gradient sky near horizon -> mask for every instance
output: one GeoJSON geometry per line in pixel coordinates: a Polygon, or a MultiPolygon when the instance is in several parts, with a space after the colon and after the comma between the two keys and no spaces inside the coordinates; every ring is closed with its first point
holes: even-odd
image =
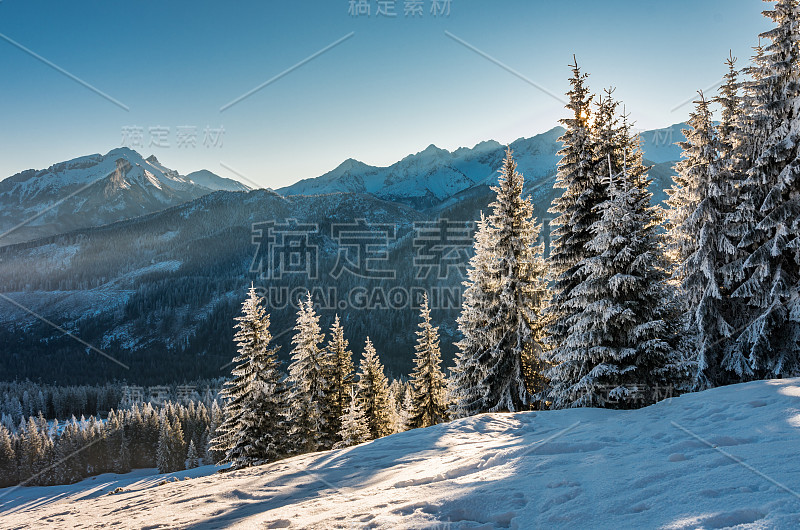
{"type": "Polygon", "coordinates": [[[325,173],[350,157],[375,165],[388,165],[433,143],[449,150],[491,139],[505,143],[552,129],[566,113],[561,102],[491,62],[464,43],[496,59],[559,97],[568,89],[569,67],[574,52],[596,92],[613,85],[639,129],[659,128],[686,120],[691,106],[674,107],[721,80],[729,50],[747,64],[759,34],[771,25],[759,12],[770,6],[758,0],[642,1],[452,0],[448,17],[431,15],[431,0],[422,0],[423,16],[404,17],[404,0],[394,1],[397,17],[378,16],[379,0],[370,0],[371,16],[350,16],[350,0],[241,1],[130,0],[124,1],[0,0],[0,153],[0,177],[93,153],[104,153],[123,144],[123,128],[142,127],[142,155],[155,154],[163,164],[184,174],[203,168],[225,176],[276,188],[325,173]],[[230,107],[219,109],[351,33],[349,38],[230,107]],[[20,45],[126,106],[127,111],[25,51],[20,45]],[[195,127],[197,146],[178,146],[178,127],[195,127]],[[224,129],[220,145],[203,145],[205,127],[224,129]],[[166,138],[156,139],[149,128],[170,128],[166,138]]]}

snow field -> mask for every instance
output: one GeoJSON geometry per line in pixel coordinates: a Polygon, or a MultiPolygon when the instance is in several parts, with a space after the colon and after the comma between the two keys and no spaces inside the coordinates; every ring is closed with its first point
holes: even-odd
{"type": "Polygon", "coordinates": [[[146,477],[143,469],[124,476],[104,475],[75,485],[0,490],[0,528],[92,528],[104,525],[122,528],[661,528],[800,528],[800,380],[788,379],[741,384],[683,396],[635,411],[584,409],[508,414],[485,414],[427,428],[405,432],[346,449],[304,455],[263,466],[215,475],[208,466],[191,471],[146,477]],[[171,476],[194,478],[157,485],[171,476]],[[107,496],[117,486],[128,491],[107,496]]]}

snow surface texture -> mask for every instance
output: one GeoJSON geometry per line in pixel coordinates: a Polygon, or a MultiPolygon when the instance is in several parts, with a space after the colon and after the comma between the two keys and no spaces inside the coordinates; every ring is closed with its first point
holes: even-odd
{"type": "Polygon", "coordinates": [[[304,455],[265,466],[217,475],[208,467],[172,474],[197,478],[156,485],[172,475],[143,478],[141,470],[124,476],[104,475],[74,485],[0,490],[0,528],[86,528],[106,525],[116,528],[591,528],[799,528],[800,520],[800,378],[741,384],[683,396],[635,411],[584,409],[512,414],[487,414],[390,436],[348,449],[304,455]],[[105,494],[119,486],[128,491],[111,495],[105,494]]]}

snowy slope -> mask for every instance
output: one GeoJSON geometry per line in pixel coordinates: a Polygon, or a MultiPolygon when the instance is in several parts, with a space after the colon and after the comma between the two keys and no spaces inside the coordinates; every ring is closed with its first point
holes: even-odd
{"type": "Polygon", "coordinates": [[[117,528],[577,528],[799,528],[800,520],[800,379],[748,383],[686,395],[635,412],[588,409],[512,414],[488,414],[388,437],[350,449],[301,456],[261,467],[160,485],[135,474],[128,479],[107,475],[72,486],[0,490],[0,528],[86,528],[106,525],[117,528]],[[119,485],[128,492],[100,496],[119,485]]]}

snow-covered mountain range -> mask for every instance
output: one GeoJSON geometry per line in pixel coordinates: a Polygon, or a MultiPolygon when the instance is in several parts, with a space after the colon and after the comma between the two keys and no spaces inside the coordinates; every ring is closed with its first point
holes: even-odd
{"type": "Polygon", "coordinates": [[[45,236],[137,217],[192,200],[217,190],[248,191],[248,186],[218,176],[206,170],[184,176],[164,166],[153,155],[145,159],[136,151],[126,148],[117,148],[104,155],[94,154],[55,164],[46,169],[23,171],[0,182],[0,233],[5,233],[20,224],[26,223],[0,238],[0,246],[45,236]]]}
{"type": "MultiPolygon", "coordinates": [[[[133,218],[193,200],[213,191],[248,191],[252,188],[234,180],[221,177],[207,170],[200,170],[184,176],[162,164],[153,156],[146,158],[130,148],[117,148],[104,155],[94,154],[55,164],[44,170],[25,170],[0,182],[0,246],[133,218]]],[[[420,209],[438,206],[464,191],[494,183],[506,147],[490,139],[471,148],[462,147],[451,152],[432,145],[387,167],[375,167],[350,158],[320,177],[302,180],[277,191],[284,196],[336,193],[366,193],[383,200],[402,203],[420,209]]],[[[511,143],[520,169],[529,181],[549,186],[554,180],[563,128],[555,128],[530,138],[521,138],[511,143]]],[[[671,163],[679,157],[680,148],[674,143],[683,139],[680,123],[665,129],[642,132],[643,147],[649,161],[655,164],[667,163],[667,168],[654,167],[656,200],[661,200],[663,174],[671,173],[671,163]]]]}
{"type": "Polygon", "coordinates": [[[510,414],[486,414],[396,434],[346,449],[302,455],[262,466],[217,475],[211,466],[165,475],[140,470],[126,475],[105,474],[71,485],[0,490],[0,525],[12,528],[94,528],[103,524],[115,528],[360,528],[497,529],[653,528],[678,530],[701,529],[787,529],[800,527],[800,458],[800,379],[783,379],[734,385],[668,399],[650,407],[629,411],[586,408],[510,414]]]}
{"type": "MultiPolygon", "coordinates": [[[[404,203],[419,208],[435,206],[469,188],[495,183],[506,146],[490,139],[471,148],[462,147],[452,152],[432,145],[387,167],[372,166],[350,158],[336,168],[320,177],[303,180],[276,191],[284,195],[303,195],[333,193],[368,193],[384,200],[404,203]]],[[[558,139],[564,132],[563,127],[556,127],[546,132],[529,138],[521,138],[508,145],[514,152],[520,170],[529,182],[541,182],[544,178],[553,181],[559,159],[557,154],[562,146],[558,139]]],[[[667,128],[641,132],[642,146],[648,160],[654,164],[674,162],[680,158],[680,148],[674,143],[685,139],[681,132],[684,124],[677,124],[667,128]]]]}

